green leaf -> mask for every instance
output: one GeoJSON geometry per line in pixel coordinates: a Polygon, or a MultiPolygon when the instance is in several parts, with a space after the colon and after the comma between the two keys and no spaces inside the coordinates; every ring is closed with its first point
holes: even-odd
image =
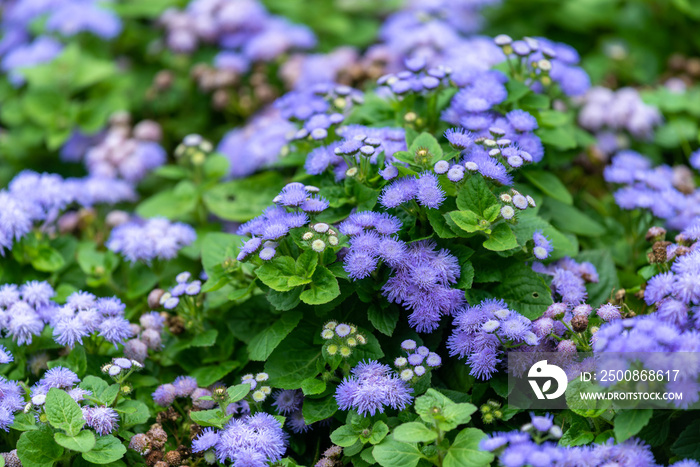
{"type": "Polygon", "coordinates": [[[510,104],[515,103],[526,95],[531,93],[532,91],[529,87],[520,81],[514,79],[510,79],[505,85],[505,86],[508,91],[508,96],[505,103],[510,104]]]}
{"type": "Polygon", "coordinates": [[[314,337],[318,333],[316,326],[305,323],[298,327],[284,339],[281,345],[277,347],[266,361],[265,370],[270,376],[270,385],[282,389],[298,389],[304,379],[316,377],[319,373],[317,363],[322,359],[319,347],[314,344],[314,337]]]}
{"type": "Polygon", "coordinates": [[[551,223],[561,230],[579,235],[594,237],[602,236],[606,231],[605,227],[573,206],[570,206],[554,199],[546,199],[542,206],[542,215],[551,219],[551,223]]]}
{"type": "Polygon", "coordinates": [[[214,410],[192,411],[190,413],[191,420],[200,425],[205,427],[209,426],[213,427],[222,428],[232,417],[232,415],[226,415],[222,413],[220,409],[212,409],[214,410]]]}
{"type": "Polygon", "coordinates": [[[494,455],[490,452],[487,452],[479,449],[479,442],[486,436],[481,430],[474,428],[464,428],[456,437],[446,454],[443,463],[443,467],[480,467],[489,466],[494,459],[494,455]]]}
{"type": "Polygon", "coordinates": [[[541,128],[535,131],[544,145],[553,146],[557,149],[562,150],[576,149],[577,143],[575,132],[575,126],[572,124],[551,128],[541,128]]]}
{"type": "Polygon", "coordinates": [[[81,452],[89,452],[96,444],[95,436],[91,430],[84,430],[79,432],[76,436],[68,436],[60,432],[55,433],[54,436],[56,443],[70,450],[81,452]]]}
{"type": "Polygon", "coordinates": [[[41,245],[37,250],[35,254],[31,257],[30,261],[32,265],[36,270],[44,272],[54,272],[59,270],[65,266],[65,260],[57,250],[47,245],[41,245]]]}
{"type": "Polygon", "coordinates": [[[415,445],[398,441],[388,436],[382,443],[375,446],[373,452],[373,456],[378,463],[384,467],[415,467],[421,459],[426,458],[415,445]]]}
{"type": "Polygon", "coordinates": [[[47,426],[37,430],[24,432],[20,437],[17,443],[17,454],[23,466],[42,467],[52,467],[54,463],[60,459],[64,451],[64,449],[54,441],[52,430],[47,426]]]}
{"type": "Polygon", "coordinates": [[[100,400],[102,393],[110,386],[107,382],[100,378],[92,375],[88,375],[83,379],[79,385],[82,389],[89,390],[92,394],[92,396],[100,400]]]}
{"type": "Polygon", "coordinates": [[[294,287],[289,285],[289,279],[296,274],[296,264],[294,260],[287,256],[280,256],[266,262],[255,271],[256,275],[264,284],[273,289],[281,292],[285,292],[290,290],[294,287]]]}
{"type": "Polygon", "coordinates": [[[145,200],[138,205],[136,209],[136,213],[141,216],[146,218],[153,217],[165,217],[169,219],[180,219],[185,217],[196,208],[199,197],[195,186],[190,180],[182,180],[173,189],[164,190],[145,200]]]}
{"type": "Polygon", "coordinates": [[[501,298],[506,301],[513,310],[517,311],[529,319],[533,320],[542,315],[548,306],[552,304],[551,291],[542,278],[527,265],[520,263],[516,263],[504,270],[503,275],[507,280],[499,283],[494,290],[494,296],[501,298]]]}
{"type": "Polygon", "coordinates": [[[246,383],[236,385],[228,388],[227,391],[229,398],[229,403],[237,402],[243,399],[250,392],[251,388],[250,384],[246,383]]]}
{"type": "Polygon", "coordinates": [[[206,177],[212,179],[219,179],[225,176],[229,171],[229,167],[230,163],[228,159],[224,156],[219,154],[210,154],[206,159],[203,167],[204,171],[206,177]]]}
{"type": "Polygon", "coordinates": [[[492,192],[484,179],[481,175],[471,175],[459,192],[457,198],[457,205],[460,211],[472,211],[478,216],[483,219],[487,219],[492,216],[488,214],[489,208],[500,205],[499,201],[492,192]]]}
{"type": "Polygon", "coordinates": [[[588,444],[594,440],[595,436],[590,430],[591,429],[586,418],[572,414],[572,420],[569,427],[560,440],[560,444],[564,446],[579,446],[588,444]]]}
{"type": "Polygon", "coordinates": [[[273,324],[256,335],[250,342],[248,346],[248,351],[250,359],[256,361],[265,361],[273,351],[298,324],[304,315],[299,311],[290,311],[282,314],[278,320],[273,324]]]}
{"type": "Polygon", "coordinates": [[[63,390],[56,388],[51,388],[48,393],[45,404],[45,413],[50,424],[55,428],[63,430],[70,436],[76,436],[85,424],[85,420],[79,405],[63,390]]]}
{"type": "Polygon", "coordinates": [[[568,205],[573,205],[573,198],[563,183],[559,179],[558,177],[551,172],[538,170],[528,170],[521,172],[528,180],[545,194],[555,199],[568,205]]]}
{"type": "Polygon", "coordinates": [[[239,361],[224,361],[217,365],[205,366],[192,371],[190,375],[196,378],[201,388],[202,387],[206,387],[221,379],[227,375],[241,364],[239,361]]]}
{"type": "Polygon", "coordinates": [[[318,267],[313,275],[309,290],[303,291],[300,297],[303,302],[310,305],[319,305],[329,302],[340,295],[340,291],[338,282],[335,276],[325,267],[318,267]]]}
{"type": "Polygon", "coordinates": [[[115,383],[110,385],[104,390],[100,396],[100,400],[106,405],[111,405],[114,401],[118,395],[120,390],[120,385],[115,383]]]}
{"type": "Polygon", "coordinates": [[[307,425],[319,421],[332,417],[338,409],[338,406],[335,398],[333,394],[332,394],[320,399],[312,399],[308,397],[304,398],[302,409],[302,414],[307,425]]]}
{"type": "Polygon", "coordinates": [[[413,443],[422,442],[426,443],[434,441],[437,437],[437,434],[434,430],[430,429],[424,424],[420,422],[407,422],[409,423],[404,423],[396,427],[393,432],[394,439],[398,441],[413,443]]]}
{"type": "Polygon", "coordinates": [[[488,223],[482,223],[478,215],[472,211],[453,211],[446,214],[458,227],[466,232],[471,233],[481,230],[483,230],[488,227],[488,223]]]}
{"type": "Polygon", "coordinates": [[[210,347],[214,345],[218,336],[218,331],[215,329],[210,329],[194,336],[190,343],[190,346],[195,347],[210,347]]]}
{"type": "Polygon", "coordinates": [[[15,415],[13,423],[9,426],[13,429],[19,431],[28,431],[35,430],[39,429],[35,417],[31,414],[25,414],[24,412],[20,412],[15,415]]]}
{"type": "Polygon", "coordinates": [[[242,179],[219,184],[204,193],[203,200],[210,212],[223,219],[239,222],[245,222],[259,215],[264,209],[270,205],[270,200],[276,196],[285,184],[285,180],[279,172],[269,170],[242,179]]]}
{"type": "Polygon", "coordinates": [[[619,443],[623,442],[640,432],[649,421],[653,414],[653,409],[635,409],[633,410],[624,410],[617,413],[614,419],[614,430],[616,441],[619,443]]]}
{"type": "Polygon", "coordinates": [[[431,164],[441,159],[443,155],[442,149],[439,143],[432,134],[425,132],[419,135],[414,139],[409,148],[409,152],[414,158],[414,160],[408,162],[414,165],[424,165],[426,164],[421,164],[416,156],[418,150],[423,149],[427,149],[429,153],[428,158],[425,162],[431,164]]]}
{"type": "Polygon", "coordinates": [[[305,396],[306,395],[314,395],[323,393],[326,389],[326,384],[324,381],[314,378],[308,378],[301,382],[301,388],[305,396]]]}
{"type": "Polygon", "coordinates": [[[395,328],[399,318],[399,310],[395,307],[391,307],[383,308],[376,304],[371,304],[368,309],[368,317],[373,326],[384,335],[391,336],[395,328]]]}
{"type": "Polygon", "coordinates": [[[681,458],[689,458],[700,462],[700,420],[695,420],[682,431],[671,447],[672,452],[681,458]]]}
{"type": "Polygon", "coordinates": [[[122,419],[121,427],[125,428],[146,423],[150,417],[150,412],[148,407],[144,402],[137,400],[126,400],[119,403],[116,408],[117,411],[123,411],[121,415],[122,419]]]}
{"type": "Polygon", "coordinates": [[[97,439],[95,447],[91,451],[83,453],[82,456],[86,461],[96,464],[107,464],[121,459],[126,452],[126,448],[117,438],[112,435],[107,435],[105,436],[101,436],[97,439]]]}
{"type": "Polygon", "coordinates": [[[427,212],[427,217],[433,229],[437,235],[441,238],[455,238],[456,234],[452,230],[448,224],[444,213],[436,209],[428,209],[427,212]]]}
{"type": "Polygon", "coordinates": [[[331,433],[330,438],[333,443],[339,446],[344,447],[349,447],[353,445],[358,441],[359,437],[355,430],[351,426],[347,425],[342,425],[331,433]]]}
{"type": "Polygon", "coordinates": [[[518,247],[518,242],[509,224],[504,222],[497,225],[492,231],[488,239],[482,245],[487,249],[493,251],[505,251],[518,247]]]}
{"type": "Polygon", "coordinates": [[[468,403],[455,403],[443,394],[430,387],[423,396],[418,397],[415,402],[415,408],[416,412],[421,418],[425,422],[430,425],[436,424],[441,430],[446,431],[452,430],[461,424],[467,423],[471,418],[471,414],[477,410],[476,406],[468,403]]]}
{"type": "Polygon", "coordinates": [[[389,428],[383,421],[379,420],[373,426],[368,440],[371,444],[375,445],[379,443],[386,437],[389,432],[389,428]]]}

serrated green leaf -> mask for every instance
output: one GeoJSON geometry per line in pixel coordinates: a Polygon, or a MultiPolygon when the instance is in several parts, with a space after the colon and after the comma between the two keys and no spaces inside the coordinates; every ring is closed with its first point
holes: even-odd
{"type": "Polygon", "coordinates": [[[425,457],[414,444],[397,441],[391,437],[387,437],[383,442],[375,446],[373,452],[373,456],[378,463],[383,467],[415,467],[421,459],[425,457]]]}
{"type": "Polygon", "coordinates": [[[488,227],[488,223],[484,224],[477,214],[471,211],[452,211],[447,214],[452,221],[461,229],[466,232],[471,233],[481,230],[483,230],[488,227]]]}
{"type": "Polygon", "coordinates": [[[300,296],[301,300],[305,303],[311,305],[319,305],[329,302],[341,294],[338,282],[335,276],[326,268],[321,266],[317,268],[313,275],[309,289],[303,291],[300,296]]]}
{"type": "Polygon", "coordinates": [[[518,247],[518,243],[516,238],[511,229],[510,225],[504,222],[495,226],[488,238],[483,244],[484,248],[493,251],[506,251],[518,247]]]}
{"type": "Polygon", "coordinates": [[[508,279],[498,284],[494,290],[494,296],[504,299],[512,309],[520,313],[529,319],[535,319],[542,315],[548,306],[552,304],[551,291],[542,278],[527,265],[520,263],[515,263],[503,271],[503,277],[508,279]]]}
{"type": "Polygon", "coordinates": [[[266,262],[258,268],[255,272],[257,276],[264,284],[273,289],[281,292],[285,292],[290,290],[294,287],[289,285],[289,278],[296,275],[296,265],[294,260],[287,256],[280,256],[266,262]]]}
{"type": "Polygon", "coordinates": [[[250,384],[246,383],[241,384],[237,385],[227,388],[227,393],[229,397],[229,403],[237,402],[243,399],[250,392],[251,388],[250,384]]]}
{"type": "Polygon", "coordinates": [[[368,309],[368,318],[375,328],[384,335],[391,336],[395,328],[399,318],[399,312],[397,308],[393,307],[382,308],[377,304],[371,304],[368,309]]]}
{"type": "Polygon", "coordinates": [[[331,441],[335,444],[342,447],[349,447],[355,444],[359,438],[358,434],[353,428],[348,425],[342,425],[342,426],[333,431],[330,436],[331,441]]]}
{"type": "Polygon", "coordinates": [[[22,433],[17,443],[17,453],[20,460],[24,466],[40,467],[49,467],[53,466],[55,462],[59,460],[64,452],[64,448],[57,444],[54,440],[52,430],[47,425],[38,430],[29,431],[22,433]]]}
{"type": "Polygon", "coordinates": [[[51,388],[47,395],[45,403],[45,413],[50,424],[55,428],[63,430],[70,436],[76,436],[85,424],[85,420],[79,405],[63,390],[56,388],[51,388]]]}
{"type": "Polygon", "coordinates": [[[282,314],[279,319],[269,327],[265,329],[255,336],[250,342],[248,346],[248,352],[251,360],[260,361],[266,360],[273,351],[298,324],[304,315],[299,311],[289,311],[282,314]]]}
{"type": "Polygon", "coordinates": [[[443,463],[443,467],[482,467],[489,466],[494,459],[493,453],[479,449],[479,442],[486,436],[482,431],[475,428],[466,428],[459,433],[445,455],[443,463]]]}
{"type": "Polygon", "coordinates": [[[647,424],[653,415],[653,409],[636,409],[632,410],[624,410],[617,413],[614,419],[614,429],[615,437],[618,443],[623,442],[640,432],[647,424]]]}
{"type": "Polygon", "coordinates": [[[144,402],[137,400],[126,400],[119,403],[116,408],[119,411],[124,411],[121,415],[122,419],[121,427],[125,428],[146,423],[150,417],[150,412],[148,407],[144,402]]]}
{"type": "Polygon", "coordinates": [[[700,420],[693,420],[680,434],[671,447],[672,452],[682,458],[686,458],[693,459],[700,462],[700,420]]]}
{"type": "Polygon", "coordinates": [[[314,395],[323,393],[326,389],[326,384],[325,382],[315,378],[308,378],[301,382],[301,388],[305,396],[306,395],[314,395]]]}
{"type": "Polygon", "coordinates": [[[396,427],[393,432],[393,437],[398,441],[412,443],[423,442],[425,443],[434,441],[437,437],[437,433],[433,430],[429,428],[424,424],[420,422],[407,422],[409,423],[404,423],[396,427]]]}
{"type": "Polygon", "coordinates": [[[121,459],[126,452],[126,448],[117,438],[112,435],[107,435],[105,436],[100,436],[96,441],[95,447],[91,450],[82,454],[83,459],[84,459],[95,464],[107,464],[121,459]]]}
{"type": "Polygon", "coordinates": [[[60,432],[54,433],[54,439],[58,445],[71,450],[79,452],[88,452],[95,446],[96,442],[93,432],[89,430],[84,430],[79,432],[76,436],[69,436],[60,432]]]}
{"type": "Polygon", "coordinates": [[[545,194],[567,205],[573,205],[573,198],[565,186],[556,175],[551,172],[539,170],[528,170],[522,172],[525,177],[545,194]]]}
{"type": "Polygon", "coordinates": [[[190,419],[201,426],[222,428],[232,417],[232,415],[223,415],[220,409],[211,409],[213,410],[193,411],[190,412],[190,419]]]}
{"type": "Polygon", "coordinates": [[[338,406],[334,396],[332,394],[320,399],[305,398],[302,407],[302,414],[307,425],[332,417],[338,409],[338,406]]]}

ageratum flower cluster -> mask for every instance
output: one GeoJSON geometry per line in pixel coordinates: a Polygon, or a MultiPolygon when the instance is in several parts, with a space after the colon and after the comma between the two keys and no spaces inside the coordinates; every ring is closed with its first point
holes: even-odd
{"type": "Polygon", "coordinates": [[[53,328],[53,337],[56,343],[71,348],[82,343],[83,338],[94,334],[115,345],[121,344],[133,334],[128,320],[124,316],[125,305],[116,297],[106,298],[98,298],[87,292],[75,292],[68,297],[64,305],[59,305],[51,299],[56,295],[53,289],[46,281],[30,281],[19,287],[13,284],[0,285],[0,315],[4,332],[19,345],[30,345],[34,337],[39,336],[47,324],[53,328]]]}
{"type": "Polygon", "coordinates": [[[146,220],[135,218],[114,228],[106,244],[109,249],[116,253],[120,253],[130,262],[142,261],[149,263],[155,259],[164,260],[175,258],[180,250],[195,241],[196,233],[193,228],[186,224],[177,222],[172,222],[164,218],[154,218],[146,220]]]}
{"type": "MultiPolygon", "coordinates": [[[[651,161],[637,152],[627,150],[620,152],[613,157],[610,165],[605,168],[604,177],[607,182],[624,185],[614,193],[615,200],[619,207],[626,210],[641,209],[649,210],[653,215],[666,221],[668,227],[672,229],[683,230],[700,215],[700,190],[696,189],[692,176],[692,172],[685,166],[671,167],[667,165],[652,167],[651,161]]],[[[691,157],[691,165],[697,165],[698,157],[691,157]]]]}
{"type": "Polygon", "coordinates": [[[41,174],[31,171],[23,171],[12,180],[6,190],[0,190],[0,204],[3,208],[0,212],[0,253],[4,253],[5,249],[12,249],[13,243],[25,236],[40,222],[42,231],[52,231],[60,213],[74,204],[88,207],[97,204],[112,204],[136,199],[136,195],[131,185],[122,181],[97,177],[73,178],[65,179],[58,175],[45,173],[41,174]]]}
{"type": "Polygon", "coordinates": [[[451,355],[467,359],[466,363],[470,366],[470,374],[480,379],[488,379],[497,371],[497,367],[501,360],[500,356],[505,349],[523,344],[534,346],[538,344],[538,338],[532,331],[532,325],[531,321],[515,311],[509,309],[507,304],[502,300],[488,299],[475,306],[467,306],[457,313],[453,323],[456,327],[446,343],[451,355]]]}
{"type": "Polygon", "coordinates": [[[99,177],[110,178],[121,178],[133,184],[141,180],[150,172],[165,163],[167,158],[165,151],[159,143],[162,138],[162,129],[156,121],[146,120],[140,122],[131,128],[129,114],[118,113],[112,117],[110,127],[96,137],[83,136],[79,133],[75,133],[62,149],[62,156],[65,160],[76,161],[83,158],[89,173],[99,177]]]}
{"type": "Polygon", "coordinates": [[[167,31],[166,43],[175,52],[192,53],[203,43],[216,44],[222,49],[214,60],[218,67],[242,73],[247,72],[253,62],[270,62],[279,56],[293,49],[308,49],[316,44],[315,36],[307,27],[293,24],[283,17],[271,15],[267,12],[263,4],[255,0],[244,0],[233,3],[225,0],[196,0],[189,3],[185,10],[169,9],[162,14],[160,21],[167,31]]]}
{"type": "Polygon", "coordinates": [[[222,463],[230,461],[235,465],[244,465],[252,467],[264,467],[281,459],[286,449],[287,441],[287,435],[282,429],[281,423],[272,416],[262,411],[253,415],[238,419],[233,419],[221,430],[205,429],[193,442],[192,451],[204,453],[207,460],[207,450],[215,455],[211,460],[215,459],[222,463]]]}
{"type": "Polygon", "coordinates": [[[416,342],[410,338],[402,342],[401,347],[406,353],[406,357],[397,357],[394,361],[394,365],[398,370],[401,379],[408,382],[416,382],[417,380],[442,364],[442,358],[436,353],[431,351],[425,346],[417,346],[416,342]]]}
{"type": "Polygon", "coordinates": [[[551,288],[553,299],[557,297],[561,297],[561,301],[569,305],[575,306],[584,303],[587,298],[586,282],[597,283],[599,279],[597,271],[595,267],[592,263],[588,262],[579,263],[572,259],[567,257],[547,265],[537,262],[533,263],[533,270],[540,273],[552,276],[551,288]]]}
{"type": "MultiPolygon", "coordinates": [[[[530,423],[526,424],[521,430],[502,433],[494,433],[480,442],[480,449],[494,452],[501,464],[511,467],[540,466],[554,466],[561,467],[574,465],[584,467],[596,467],[606,465],[616,465],[622,467],[657,466],[650,448],[637,439],[633,438],[617,445],[613,444],[612,439],[605,443],[586,446],[569,447],[559,446],[550,440],[558,440],[562,435],[561,428],[553,424],[552,415],[538,416],[532,414],[530,423]]],[[[700,464],[690,459],[672,465],[678,467],[696,467],[700,464]]]]}
{"type": "Polygon", "coordinates": [[[240,226],[237,232],[240,235],[249,235],[253,237],[242,245],[237,259],[242,262],[249,256],[259,251],[258,255],[261,259],[266,261],[271,259],[276,255],[278,246],[292,229],[302,227],[309,222],[309,216],[313,216],[323,211],[329,206],[329,202],[324,198],[316,194],[319,190],[315,187],[293,182],[285,186],[279,194],[272,200],[277,204],[267,208],[262,215],[255,218],[240,226]],[[287,210],[293,209],[294,213],[287,210]]]}
{"type": "Polygon", "coordinates": [[[373,415],[378,412],[383,413],[386,407],[402,410],[413,400],[411,394],[413,390],[387,365],[381,364],[375,361],[360,362],[351,372],[351,376],[346,377],[336,389],[335,397],[339,407],[343,410],[355,409],[358,413],[373,415]]]}

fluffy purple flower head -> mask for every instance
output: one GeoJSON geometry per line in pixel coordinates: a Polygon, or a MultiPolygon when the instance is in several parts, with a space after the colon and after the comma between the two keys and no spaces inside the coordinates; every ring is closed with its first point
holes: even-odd
{"type": "Polygon", "coordinates": [[[122,317],[108,317],[101,322],[98,328],[99,332],[99,335],[109,342],[116,345],[121,344],[126,340],[132,337],[133,333],[129,321],[122,317]]]}
{"type": "Polygon", "coordinates": [[[538,124],[536,119],[531,114],[523,110],[517,109],[506,114],[506,117],[511,126],[516,130],[520,132],[529,132],[533,131],[538,128],[538,124]]]}
{"type": "Polygon", "coordinates": [[[170,406],[173,402],[177,396],[177,390],[173,384],[168,383],[160,386],[151,394],[155,403],[161,406],[166,407],[170,406]]]}
{"type": "Polygon", "coordinates": [[[206,451],[215,447],[219,441],[219,435],[217,431],[210,427],[206,427],[208,428],[203,429],[199,435],[193,440],[192,445],[192,452],[198,453],[206,451]]]}
{"type": "Polygon", "coordinates": [[[189,376],[178,376],[172,384],[174,385],[176,397],[187,397],[191,395],[194,390],[198,388],[197,380],[193,377],[189,376]]]}
{"type": "Polygon", "coordinates": [[[99,435],[104,436],[112,433],[118,429],[119,415],[113,408],[100,406],[98,407],[83,407],[82,410],[87,425],[95,430],[99,435]]]}
{"type": "Polygon", "coordinates": [[[281,390],[276,392],[274,396],[275,401],[272,405],[276,407],[277,412],[284,415],[300,409],[303,400],[303,396],[301,392],[297,390],[281,390]]]}
{"type": "Polygon", "coordinates": [[[46,391],[45,392],[52,388],[58,388],[62,389],[71,388],[80,381],[80,380],[76,374],[70,370],[64,367],[57,366],[48,370],[37,384],[46,391]]]}
{"type": "Polygon", "coordinates": [[[405,382],[394,373],[389,366],[380,364],[375,361],[361,362],[351,371],[352,375],[345,378],[336,391],[336,400],[339,407],[343,410],[355,409],[362,415],[367,414],[373,415],[377,412],[383,413],[387,406],[397,410],[401,410],[412,401],[411,393],[413,389],[408,387],[405,382]]]}

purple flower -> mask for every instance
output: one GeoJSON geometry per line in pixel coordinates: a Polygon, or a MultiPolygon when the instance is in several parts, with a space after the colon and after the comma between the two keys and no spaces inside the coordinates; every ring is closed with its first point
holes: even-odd
{"type": "Polygon", "coordinates": [[[55,323],[54,322],[53,336],[55,341],[60,344],[67,347],[72,348],[78,343],[82,344],[82,338],[88,336],[90,332],[84,321],[77,316],[70,318],[64,318],[55,323]]]}
{"type": "Polygon", "coordinates": [[[115,410],[110,407],[101,407],[83,407],[82,410],[87,425],[95,430],[100,435],[104,436],[112,433],[118,428],[119,416],[115,410]]]}
{"type": "Polygon", "coordinates": [[[219,441],[219,435],[217,431],[210,427],[206,427],[208,428],[203,429],[199,435],[193,440],[192,445],[192,452],[196,453],[206,451],[215,447],[219,441]]]}
{"type": "Polygon", "coordinates": [[[53,289],[46,281],[29,281],[20,288],[20,292],[24,301],[30,305],[36,307],[43,305],[47,305],[52,297],[56,294],[53,289]]]}
{"type": "Polygon", "coordinates": [[[522,132],[529,132],[533,131],[538,128],[538,124],[536,119],[529,113],[523,110],[517,109],[506,114],[506,117],[511,126],[516,130],[522,132]]]}
{"type": "Polygon", "coordinates": [[[445,131],[445,136],[452,146],[461,149],[467,149],[475,141],[471,133],[463,128],[451,128],[445,131]]]}
{"type": "Polygon", "coordinates": [[[441,188],[438,180],[436,176],[429,172],[424,172],[417,180],[417,190],[416,197],[420,205],[430,208],[439,208],[439,207],[445,199],[445,193],[441,188]]]}
{"type": "Polygon", "coordinates": [[[408,387],[387,365],[382,365],[375,361],[361,362],[351,371],[351,376],[346,377],[336,389],[336,399],[339,407],[343,410],[355,409],[362,415],[367,414],[373,415],[377,412],[383,413],[387,406],[400,411],[411,402],[413,389],[408,387]]]}
{"type": "Polygon", "coordinates": [[[279,461],[286,450],[286,435],[282,429],[281,424],[272,416],[263,412],[259,412],[254,415],[239,419],[234,419],[227,425],[225,429],[219,432],[219,440],[216,446],[216,453],[219,461],[223,463],[227,460],[231,460],[243,465],[262,466],[279,461]]]}
{"type": "MultiPolygon", "coordinates": [[[[537,259],[542,260],[546,259],[550,254],[553,250],[550,240],[545,236],[543,234],[541,230],[534,231],[533,238],[534,244],[533,253],[537,259]]],[[[515,204],[515,196],[513,200],[515,204]]]]}
{"type": "Polygon", "coordinates": [[[129,321],[122,317],[108,317],[101,322],[98,328],[99,335],[107,341],[116,345],[122,343],[126,340],[131,337],[133,333],[129,321]]]}
{"type": "Polygon", "coordinates": [[[173,402],[177,396],[177,390],[173,384],[165,384],[158,387],[152,394],[153,399],[155,403],[161,406],[166,407],[170,406],[173,402]]]}
{"type": "Polygon", "coordinates": [[[62,389],[71,388],[81,380],[77,376],[74,372],[64,367],[58,366],[48,370],[37,384],[47,393],[51,388],[58,388],[62,389]]]}
{"type": "Polygon", "coordinates": [[[178,376],[172,384],[174,385],[176,397],[187,397],[191,395],[193,391],[198,388],[198,384],[195,378],[188,376],[178,376]]]}
{"type": "Polygon", "coordinates": [[[418,193],[418,185],[416,179],[413,177],[404,177],[393,182],[383,188],[379,201],[384,207],[389,208],[396,207],[415,198],[418,193]]]}
{"type": "Polygon", "coordinates": [[[5,364],[10,363],[14,361],[14,358],[11,352],[4,347],[4,346],[0,345],[0,364],[5,364]]]}
{"type": "Polygon", "coordinates": [[[179,250],[193,242],[196,238],[196,233],[190,226],[180,223],[173,223],[163,218],[153,218],[146,221],[135,220],[118,226],[113,230],[106,244],[109,249],[117,253],[121,253],[131,262],[141,261],[149,262],[155,259],[172,259],[176,257],[179,250]]]}
{"type": "Polygon", "coordinates": [[[297,390],[281,390],[274,394],[275,401],[272,405],[276,407],[277,412],[284,415],[300,409],[303,400],[303,396],[301,392],[297,390]]]}

